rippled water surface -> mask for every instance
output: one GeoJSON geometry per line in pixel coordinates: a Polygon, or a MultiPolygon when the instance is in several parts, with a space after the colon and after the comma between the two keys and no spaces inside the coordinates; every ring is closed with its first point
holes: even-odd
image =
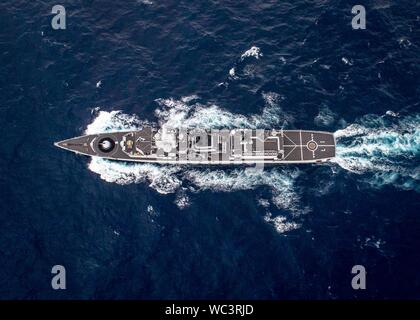
{"type": "Polygon", "coordinates": [[[3,138],[0,153],[0,250],[3,259],[0,268],[0,299],[26,299],[166,299],[219,298],[262,299],[419,298],[420,186],[419,39],[420,7],[417,1],[366,0],[367,30],[351,29],[352,5],[345,1],[144,1],[66,1],[67,29],[54,31],[50,25],[53,2],[3,1],[0,5],[0,133],[3,138]],[[179,127],[312,129],[335,132],[338,156],[328,165],[269,166],[262,171],[249,167],[166,166],[117,162],[79,156],[55,148],[52,142],[84,134],[132,129],[146,125],[179,127]],[[52,265],[63,264],[67,271],[67,291],[53,291],[50,286],[52,265]],[[367,290],[355,292],[351,287],[351,268],[360,263],[368,271],[367,290]]]}

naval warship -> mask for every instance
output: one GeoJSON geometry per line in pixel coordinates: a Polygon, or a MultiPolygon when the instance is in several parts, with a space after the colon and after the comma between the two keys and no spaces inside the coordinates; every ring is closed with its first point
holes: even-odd
{"type": "Polygon", "coordinates": [[[144,127],[135,131],[115,132],[86,135],[56,142],[55,146],[80,154],[96,157],[100,157],[113,160],[175,164],[253,164],[262,163],[275,164],[298,163],[317,163],[329,161],[335,156],[335,139],[332,133],[320,131],[294,130],[241,129],[225,130],[182,129],[144,127]]]}

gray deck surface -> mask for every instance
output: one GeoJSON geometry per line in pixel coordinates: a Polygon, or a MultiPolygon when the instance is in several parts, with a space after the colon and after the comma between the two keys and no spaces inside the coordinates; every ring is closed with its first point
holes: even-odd
{"type": "Polygon", "coordinates": [[[92,156],[99,156],[121,160],[146,160],[152,162],[166,160],[155,156],[159,153],[170,160],[189,160],[193,162],[206,160],[215,162],[228,159],[236,154],[242,157],[255,157],[259,155],[271,156],[280,162],[314,162],[319,159],[331,158],[335,156],[335,142],[333,134],[326,132],[295,130],[288,130],[278,131],[273,135],[272,130],[266,130],[262,133],[255,130],[237,130],[234,137],[241,137],[239,141],[229,138],[229,130],[225,136],[216,133],[211,136],[204,130],[196,130],[188,132],[188,136],[180,139],[177,135],[176,146],[169,152],[164,152],[156,147],[155,140],[156,129],[146,127],[141,130],[129,132],[120,132],[91,135],[60,141],[56,145],[67,150],[92,156]],[[115,141],[115,148],[109,152],[102,152],[98,147],[99,140],[107,137],[115,141]],[[126,141],[131,139],[129,146],[125,143],[126,152],[123,151],[121,146],[124,135],[126,141]],[[209,152],[201,151],[207,148],[214,150],[209,152]],[[263,143],[264,149],[260,148],[263,143]]]}

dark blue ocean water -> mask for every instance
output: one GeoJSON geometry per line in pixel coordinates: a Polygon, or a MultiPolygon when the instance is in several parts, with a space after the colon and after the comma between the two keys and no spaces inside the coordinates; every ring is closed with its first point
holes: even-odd
{"type": "Polygon", "coordinates": [[[274,1],[60,1],[67,11],[67,29],[54,31],[51,27],[53,1],[14,1],[0,3],[0,299],[179,299],[232,298],[245,299],[365,299],[420,298],[419,76],[420,6],[418,1],[274,1]],[[78,156],[54,147],[52,142],[88,133],[139,127],[145,123],[210,127],[276,127],[335,131],[338,145],[336,162],[325,166],[301,165],[267,168],[262,172],[246,168],[166,167],[117,163],[78,156]],[[52,265],[64,265],[67,272],[67,290],[55,291],[50,287],[52,265]],[[367,289],[356,291],[351,288],[351,268],[359,263],[367,269],[367,289]],[[367,30],[351,29],[351,7],[356,4],[366,5],[367,30]]]}

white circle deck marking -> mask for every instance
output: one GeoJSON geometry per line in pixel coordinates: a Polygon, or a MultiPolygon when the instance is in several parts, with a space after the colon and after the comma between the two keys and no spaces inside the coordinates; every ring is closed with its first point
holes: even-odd
{"type": "Polygon", "coordinates": [[[307,146],[308,150],[313,151],[315,151],[318,147],[317,143],[314,141],[309,141],[307,144],[307,146]]]}

